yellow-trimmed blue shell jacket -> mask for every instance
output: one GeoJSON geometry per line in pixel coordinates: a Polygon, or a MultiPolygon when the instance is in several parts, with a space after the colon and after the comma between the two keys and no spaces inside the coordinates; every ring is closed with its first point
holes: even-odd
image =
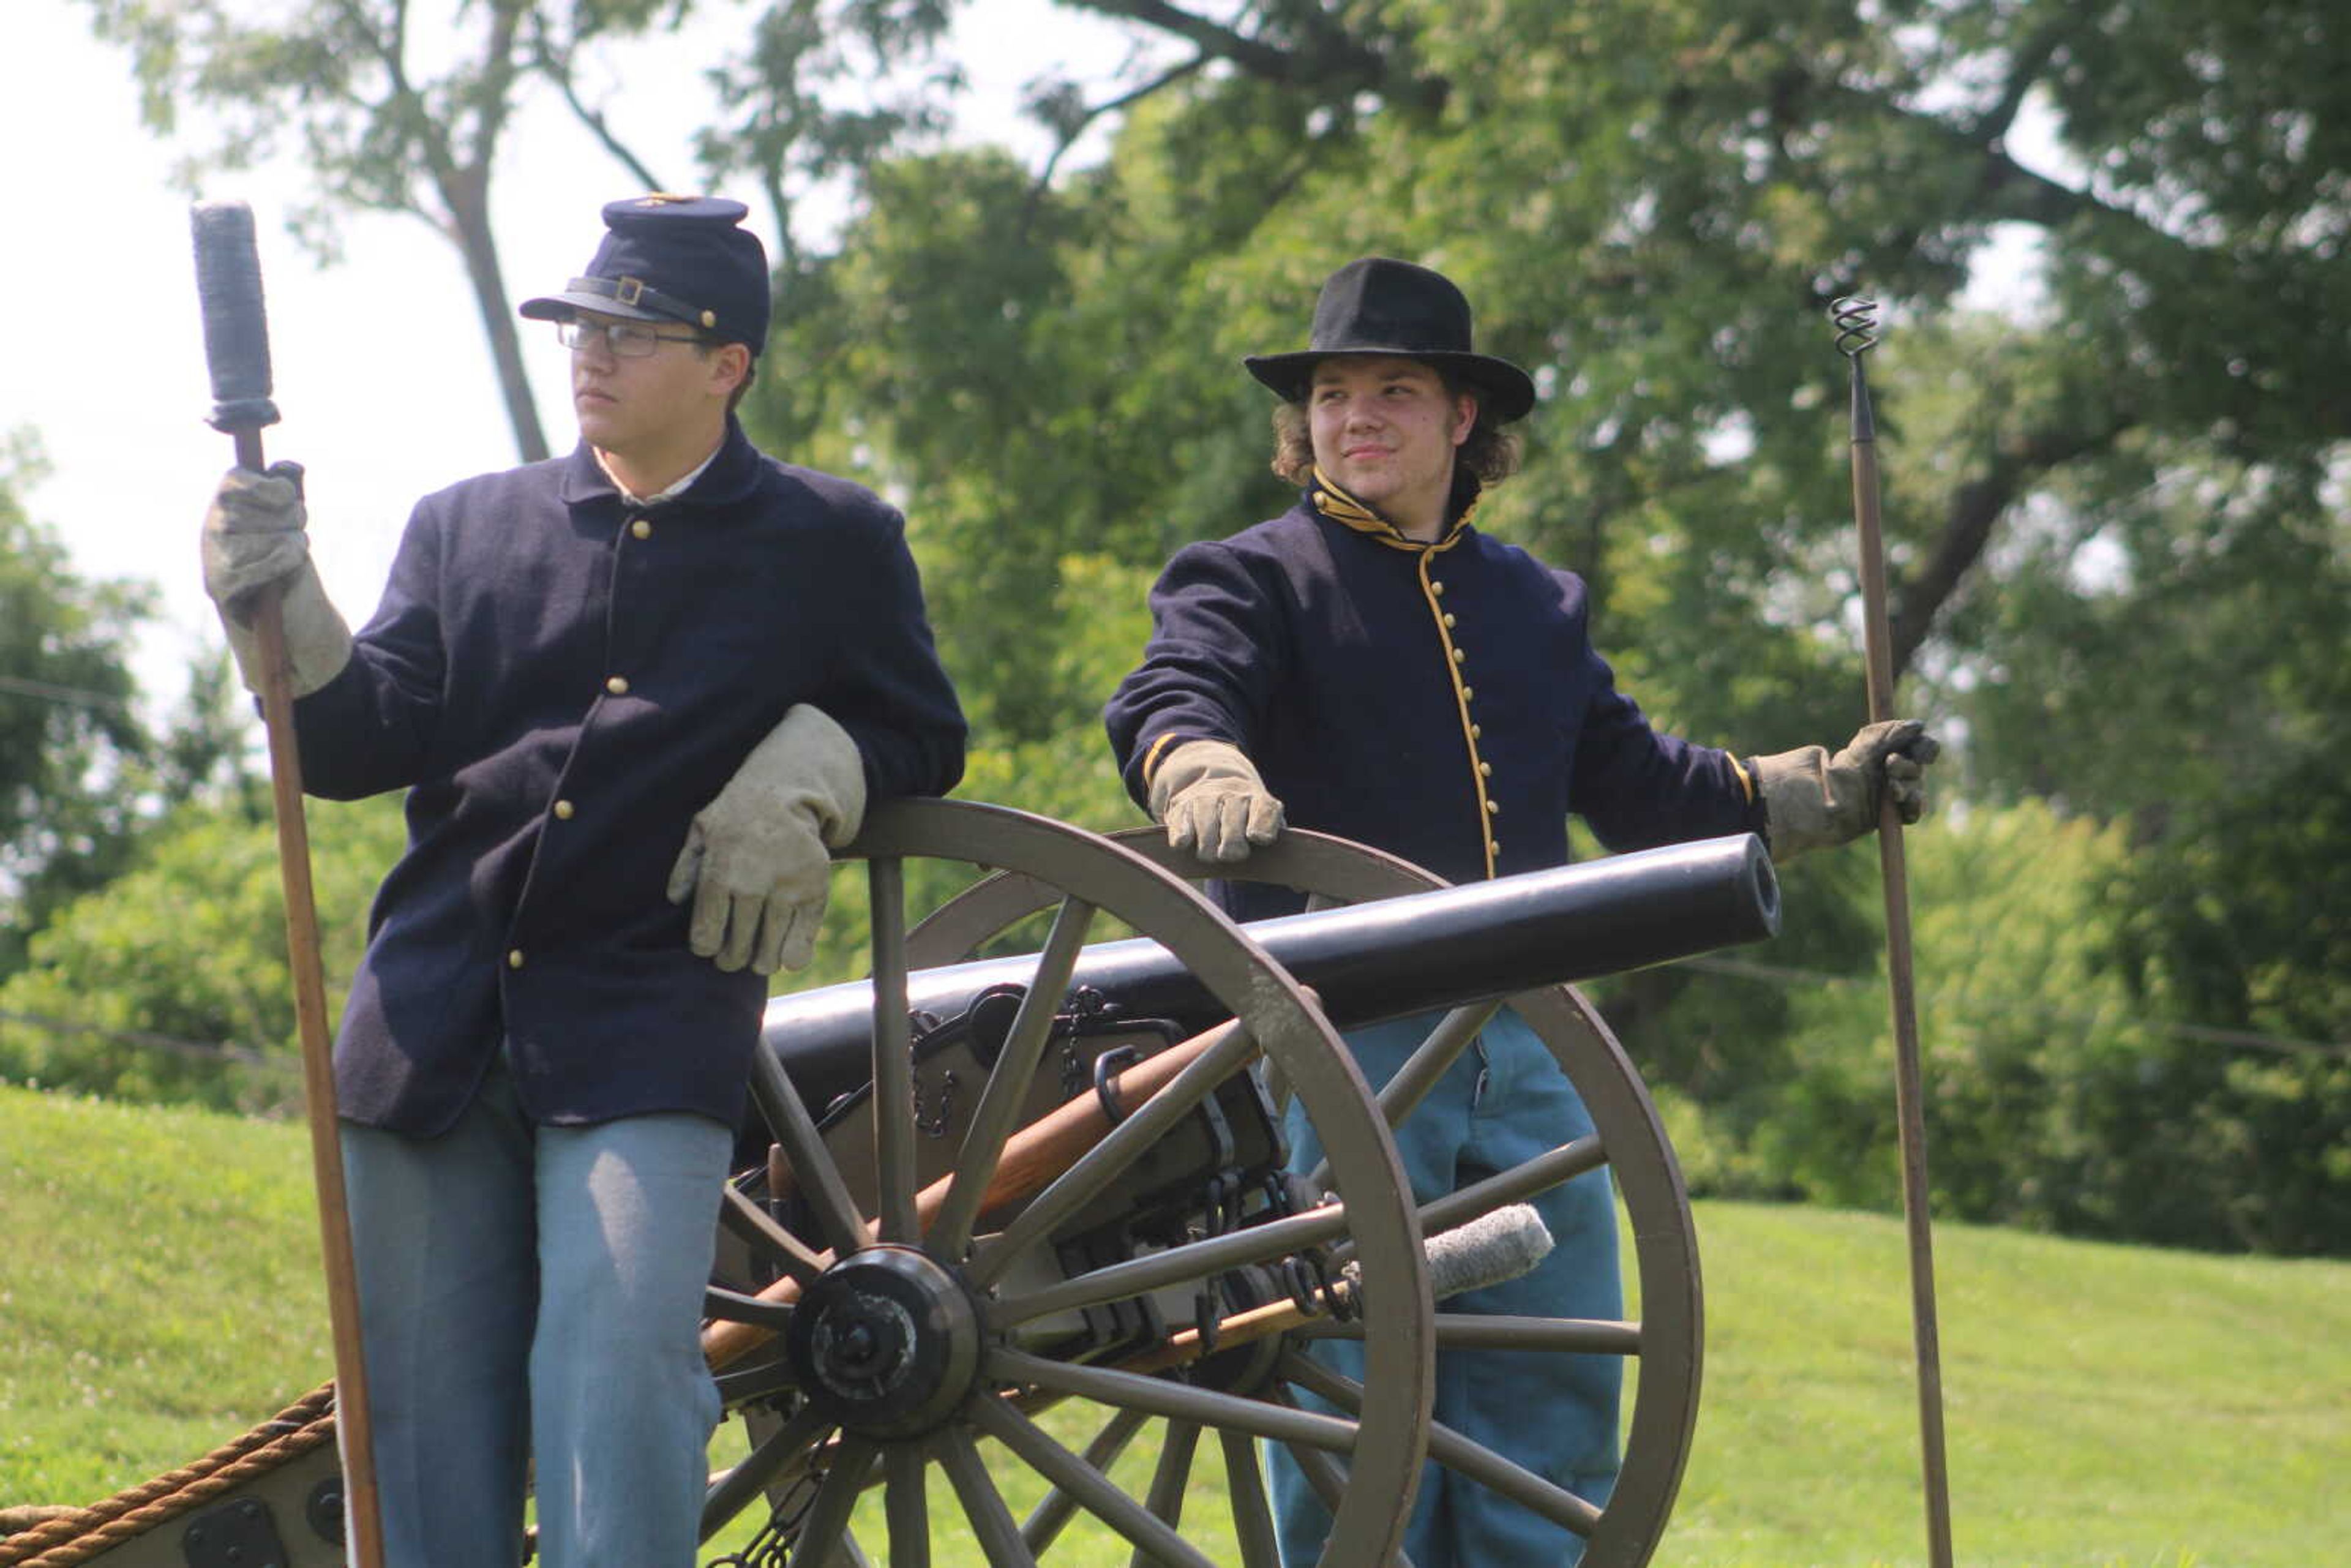
{"type": "MultiPolygon", "coordinates": [[[[1189,545],[1172,557],[1150,596],[1155,629],[1143,660],[1105,706],[1106,728],[1130,794],[1144,803],[1156,763],[1186,738],[1228,740],[1251,757],[1290,823],[1373,844],[1458,883],[1557,865],[1567,861],[1566,816],[1579,812],[1604,844],[1619,851],[1762,828],[1744,770],[1728,753],[1656,732],[1592,645],[1583,581],[1478,530],[1463,509],[1448,533],[1434,544],[1413,541],[1336,488],[1317,484],[1287,513],[1223,540],[1189,545]]],[[[1278,889],[1220,889],[1235,912],[1252,918],[1297,907],[1278,889]]]]}
{"type": "Polygon", "coordinates": [[[935,650],[900,515],[857,485],[763,456],[732,420],[718,455],[682,495],[643,509],[625,502],[584,444],[569,457],[470,479],[415,507],[375,615],[359,633],[350,664],[296,709],[306,785],[318,795],[349,800],[405,787],[408,846],[380,890],[336,1045],[340,1113],[411,1135],[432,1135],[455,1121],[503,1044],[525,1109],[539,1122],[572,1125],[668,1110],[737,1121],[768,988],[765,976],[723,972],[687,948],[690,908],[669,902],[664,884],[691,823],[794,703],[814,704],[841,725],[862,751],[870,799],[946,792],[961,777],[966,724],[935,650]]]}

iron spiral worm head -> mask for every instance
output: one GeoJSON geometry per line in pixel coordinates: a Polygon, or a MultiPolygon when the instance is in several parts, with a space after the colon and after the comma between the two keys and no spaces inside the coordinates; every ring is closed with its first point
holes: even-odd
{"type": "Polygon", "coordinates": [[[1831,301],[1830,313],[1836,332],[1835,348],[1849,358],[1856,358],[1878,343],[1876,300],[1855,297],[1844,297],[1831,301]]]}

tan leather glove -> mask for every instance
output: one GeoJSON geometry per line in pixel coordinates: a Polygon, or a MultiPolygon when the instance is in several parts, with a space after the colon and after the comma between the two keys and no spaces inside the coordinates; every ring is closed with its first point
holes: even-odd
{"type": "Polygon", "coordinates": [[[1272,843],[1284,827],[1282,802],[1270,793],[1248,756],[1228,743],[1204,739],[1183,742],[1173,747],[1160,763],[1150,784],[1149,806],[1154,818],[1166,826],[1173,848],[1191,851],[1203,861],[1230,863],[1245,859],[1253,846],[1272,843]]]}
{"type": "Polygon", "coordinates": [[[298,465],[281,462],[265,474],[235,467],[224,478],[204,521],[201,549],[205,590],[215,604],[245,685],[258,694],[264,668],[252,617],[264,591],[282,591],[283,617],[293,696],[300,697],[325,685],[340,673],[350,656],[351,638],[346,623],[328,600],[308,553],[298,465]]]}
{"type": "Polygon", "coordinates": [[[1903,822],[1917,822],[1925,808],[1924,768],[1939,755],[1939,745],[1917,719],[1881,721],[1864,726],[1844,749],[1833,755],[1817,746],[1754,759],[1757,782],[1765,802],[1768,843],[1773,861],[1782,862],[1808,850],[1844,843],[1876,829],[1880,818],[1880,789],[1889,789],[1903,822]]]}
{"type": "Polygon", "coordinates": [[[695,899],[688,942],[693,952],[731,973],[747,966],[763,976],[809,964],[829,895],[831,848],[848,843],[861,827],[866,795],[862,757],[848,732],[819,708],[797,704],[753,750],[717,797],[695,818],[669,879],[666,894],[674,904],[695,899]]]}

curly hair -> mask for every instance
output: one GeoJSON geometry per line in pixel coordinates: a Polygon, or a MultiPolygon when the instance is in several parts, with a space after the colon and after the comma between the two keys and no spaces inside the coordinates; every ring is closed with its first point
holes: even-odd
{"type": "MultiPolygon", "coordinates": [[[[1473,383],[1446,374],[1442,378],[1448,399],[1466,394],[1477,397],[1480,406],[1471,431],[1456,452],[1457,466],[1466,468],[1485,486],[1496,484],[1519,471],[1523,445],[1519,432],[1495,422],[1489,413],[1489,399],[1473,383]]],[[[1303,398],[1279,401],[1271,415],[1276,443],[1270,465],[1272,471],[1286,481],[1301,486],[1311,483],[1314,465],[1309,417],[1303,398]]]]}

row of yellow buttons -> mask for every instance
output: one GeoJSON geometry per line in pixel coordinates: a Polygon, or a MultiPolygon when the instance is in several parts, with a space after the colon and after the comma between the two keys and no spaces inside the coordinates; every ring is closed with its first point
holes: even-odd
{"type": "MultiPolygon", "coordinates": [[[[1449,631],[1457,626],[1457,618],[1452,612],[1444,612],[1441,622],[1449,631]]],[[[1432,594],[1440,597],[1445,593],[1443,581],[1431,579],[1429,584],[1432,594]]],[[[1456,645],[1453,650],[1453,658],[1457,665],[1466,665],[1466,652],[1456,645]]],[[[1498,855],[1500,848],[1499,840],[1489,837],[1487,850],[1489,856],[1498,855]]],[[[1492,774],[1491,765],[1481,758],[1478,765],[1482,777],[1490,778],[1492,774]]],[[[1499,815],[1499,803],[1489,798],[1485,804],[1489,817],[1499,815]]],[[[1474,689],[1465,684],[1460,690],[1464,703],[1474,698],[1474,689]]],[[[1472,723],[1469,733],[1473,741],[1482,737],[1482,727],[1472,723]]]]}

